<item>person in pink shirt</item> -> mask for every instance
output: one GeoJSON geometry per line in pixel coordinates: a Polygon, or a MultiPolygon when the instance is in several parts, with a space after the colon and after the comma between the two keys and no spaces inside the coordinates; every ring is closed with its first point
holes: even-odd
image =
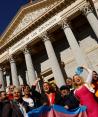
{"type": "Polygon", "coordinates": [[[73,80],[75,87],[76,87],[74,92],[76,97],[78,98],[76,99],[79,99],[81,105],[83,105],[87,107],[87,113],[88,117],[98,117],[98,103],[95,101],[93,93],[94,93],[94,90],[91,86],[92,78],[92,71],[88,68],[84,66],[83,67],[83,71],[85,69],[89,73],[87,78],[85,82],[82,77],[78,75],[77,74],[73,76],[73,80]]]}

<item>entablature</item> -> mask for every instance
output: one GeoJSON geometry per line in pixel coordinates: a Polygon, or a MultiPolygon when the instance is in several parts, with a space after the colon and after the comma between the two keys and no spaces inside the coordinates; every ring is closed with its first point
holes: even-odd
{"type": "Polygon", "coordinates": [[[50,0],[43,2],[39,3],[39,5],[31,5],[25,8],[24,7],[22,11],[21,9],[21,11],[14,21],[10,24],[13,26],[9,27],[8,32],[6,32],[4,37],[2,39],[1,37],[0,44],[0,48],[4,46],[12,40],[15,39],[16,41],[18,40],[16,40],[17,36],[22,37],[19,35],[23,35],[21,36],[25,35],[24,33],[26,32],[27,35],[30,31],[31,30],[32,30],[38,26],[38,25],[42,23],[46,20],[47,20],[50,15],[51,14],[49,14],[51,10],[53,13],[53,8],[56,7],[57,4],[59,5],[60,2],[61,4],[61,1],[59,0],[50,0]],[[29,14],[29,12],[34,14],[33,18],[34,16],[35,18],[34,18],[30,21],[29,19],[28,23],[26,20],[24,20],[26,16],[27,17],[29,14]],[[20,28],[18,29],[18,26],[21,27],[18,25],[21,25],[23,26],[20,28]],[[40,9],[40,14],[37,13],[37,11],[39,11],[40,9]],[[25,24],[25,26],[23,25],[22,24],[22,23],[24,24],[25,21],[26,26],[25,24]],[[18,31],[17,33],[17,28],[18,30],[18,31]],[[56,3],[56,4],[52,4],[55,3],[56,3]],[[36,14],[36,17],[35,16],[36,14]]]}
{"type": "Polygon", "coordinates": [[[69,1],[65,0],[59,1],[61,0],[56,0],[58,1],[57,4],[56,4],[53,6],[45,13],[35,20],[29,25],[25,28],[17,33],[17,34],[14,35],[10,38],[7,37],[3,39],[1,39],[0,45],[0,53],[2,50],[1,49],[5,49],[12,45],[14,41],[15,42],[16,42],[20,40],[20,39],[28,34],[33,30],[46,21],[54,15],[61,11],[62,10],[70,5],[77,0],[71,0],[69,1]]]}
{"type": "MultiPolygon", "coordinates": [[[[46,30],[46,31],[48,30],[55,25],[57,25],[60,20],[62,20],[62,18],[68,18],[70,17],[75,13],[79,11],[79,8],[82,8],[86,3],[87,5],[87,1],[85,0],[73,0],[70,2],[68,3],[71,5],[66,5],[66,1],[68,2],[67,0],[63,0],[60,2],[46,13],[43,15],[38,19],[34,22],[28,27],[10,40],[1,47],[0,46],[0,51],[1,55],[6,52],[4,52],[4,50],[8,50],[8,53],[9,55],[14,54],[21,49],[21,48],[29,43],[33,42],[38,38],[41,33],[46,30]],[[41,29],[45,26],[45,30],[41,29]]],[[[4,57],[6,55],[4,55],[2,60],[0,61],[5,60],[4,57]]],[[[0,58],[1,59],[3,57],[0,58]]]]}

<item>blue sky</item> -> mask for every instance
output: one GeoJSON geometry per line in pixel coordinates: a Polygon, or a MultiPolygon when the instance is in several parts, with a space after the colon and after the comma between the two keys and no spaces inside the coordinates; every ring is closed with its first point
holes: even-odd
{"type": "MultiPolygon", "coordinates": [[[[0,35],[4,32],[9,23],[10,23],[17,12],[21,6],[29,2],[29,0],[0,0],[0,35]]],[[[38,0],[34,0],[36,1],[38,0]]]]}

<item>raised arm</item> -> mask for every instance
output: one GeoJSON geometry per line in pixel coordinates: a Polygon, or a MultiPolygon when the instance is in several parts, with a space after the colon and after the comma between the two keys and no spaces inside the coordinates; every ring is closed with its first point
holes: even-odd
{"type": "Polygon", "coordinates": [[[85,82],[91,84],[92,80],[93,71],[87,67],[86,66],[82,66],[84,70],[85,69],[88,73],[88,74],[87,78],[85,82]]]}
{"type": "Polygon", "coordinates": [[[33,86],[37,86],[37,85],[40,80],[40,78],[37,78],[33,84],[33,86]]]}

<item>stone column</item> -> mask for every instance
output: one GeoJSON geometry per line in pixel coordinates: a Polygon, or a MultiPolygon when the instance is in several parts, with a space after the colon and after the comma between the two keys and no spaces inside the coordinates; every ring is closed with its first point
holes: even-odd
{"type": "Polygon", "coordinates": [[[13,85],[16,85],[14,86],[19,87],[19,79],[18,78],[16,65],[15,61],[12,56],[10,59],[11,72],[13,85]]]}
{"type": "Polygon", "coordinates": [[[85,6],[81,9],[83,13],[84,13],[86,17],[94,32],[97,38],[98,38],[98,20],[95,15],[94,16],[93,10],[90,5],[87,5],[85,6]]]}
{"type": "Polygon", "coordinates": [[[18,77],[20,85],[21,85],[25,84],[23,82],[23,80],[21,76],[22,75],[18,75],[18,77]]]}
{"type": "Polygon", "coordinates": [[[2,88],[1,86],[0,91],[4,91],[5,89],[3,77],[3,72],[1,67],[0,70],[0,83],[2,84],[2,88]]]}
{"type": "Polygon", "coordinates": [[[25,59],[27,70],[28,76],[30,85],[33,86],[31,85],[35,82],[36,78],[35,70],[33,65],[31,56],[29,50],[26,48],[25,47],[24,52],[25,59]]]}
{"type": "Polygon", "coordinates": [[[11,76],[7,75],[6,76],[7,87],[10,86],[10,77],[11,76]]]}
{"type": "Polygon", "coordinates": [[[26,78],[26,82],[29,86],[30,84],[28,74],[28,73],[29,72],[25,71],[26,78]]]}
{"type": "Polygon", "coordinates": [[[62,21],[62,26],[67,39],[73,54],[76,61],[79,66],[84,64],[87,65],[86,57],[85,56],[78,44],[76,39],[69,25],[66,20],[64,21],[62,21]]]}
{"type": "Polygon", "coordinates": [[[64,78],[59,65],[58,61],[53,48],[52,44],[47,35],[43,35],[41,36],[43,39],[46,50],[49,60],[50,67],[52,68],[53,73],[56,83],[58,86],[59,87],[65,84],[64,78]]]}

